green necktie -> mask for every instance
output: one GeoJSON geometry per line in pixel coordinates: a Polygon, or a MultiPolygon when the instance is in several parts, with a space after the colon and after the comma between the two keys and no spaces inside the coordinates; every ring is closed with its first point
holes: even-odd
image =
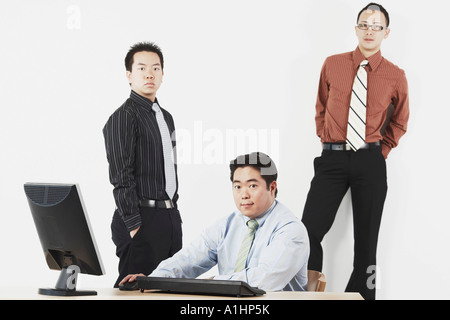
{"type": "Polygon", "coordinates": [[[235,267],[234,271],[237,272],[242,271],[246,266],[247,259],[254,237],[256,231],[258,227],[258,222],[255,220],[250,220],[247,222],[247,226],[249,229],[246,234],[242,242],[240,250],[237,258],[235,267]]]}

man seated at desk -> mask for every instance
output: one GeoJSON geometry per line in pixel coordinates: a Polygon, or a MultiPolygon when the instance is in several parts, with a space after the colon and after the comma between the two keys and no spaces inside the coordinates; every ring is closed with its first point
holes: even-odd
{"type": "MultiPolygon", "coordinates": [[[[217,264],[219,274],[213,279],[224,280],[236,280],[245,281],[250,285],[268,291],[304,291],[307,287],[307,265],[309,254],[309,242],[306,229],[302,222],[287,208],[280,202],[275,199],[277,194],[277,168],[269,156],[258,152],[237,157],[230,165],[233,194],[237,210],[205,230],[200,237],[188,246],[182,249],[172,257],[163,261],[149,276],[180,278],[195,278],[209,270],[217,264]]],[[[138,275],[129,275],[122,280],[121,284],[134,281],[138,275]]]]}

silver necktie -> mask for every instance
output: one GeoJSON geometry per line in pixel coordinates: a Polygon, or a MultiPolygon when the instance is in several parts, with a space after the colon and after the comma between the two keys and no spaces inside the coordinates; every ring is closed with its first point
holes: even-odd
{"type": "Polygon", "coordinates": [[[153,103],[152,108],[155,112],[158,125],[161,135],[163,149],[164,161],[164,166],[166,185],[166,191],[170,199],[173,199],[176,189],[176,176],[174,162],[174,156],[173,152],[172,141],[168,127],[163,115],[162,111],[157,103],[153,103]]]}

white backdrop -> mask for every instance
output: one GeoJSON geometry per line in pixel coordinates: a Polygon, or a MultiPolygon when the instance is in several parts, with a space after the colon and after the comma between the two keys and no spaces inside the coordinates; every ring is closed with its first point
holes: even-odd
{"type": "MultiPolygon", "coordinates": [[[[0,159],[1,163],[0,286],[54,286],[59,272],[47,268],[23,190],[25,181],[79,183],[107,274],[101,277],[80,275],[79,287],[110,287],[116,278],[117,260],[110,236],[110,225],[114,204],[105,154],[102,129],[109,115],[125,101],[129,94],[123,61],[129,46],[139,41],[154,41],[162,47],[166,61],[164,82],[158,95],[161,104],[173,114],[178,131],[179,149],[180,210],[184,221],[184,244],[189,243],[203,228],[234,209],[227,163],[238,154],[259,150],[271,154],[279,166],[279,199],[301,217],[313,170],[312,161],[320,152],[320,143],[315,133],[314,110],[320,69],[325,58],[330,55],[354,50],[357,44],[354,28],[357,14],[368,0],[281,0],[275,1],[255,0],[127,1],[28,0],[17,2],[2,2],[0,12],[1,49],[0,54],[0,159]]],[[[388,192],[380,234],[378,252],[378,299],[448,299],[450,282],[448,180],[449,147],[446,135],[450,114],[445,80],[450,71],[445,59],[448,55],[447,26],[448,0],[383,0],[383,4],[391,14],[391,34],[382,47],[383,55],[406,71],[409,83],[411,115],[408,131],[388,158],[388,192]]],[[[351,203],[348,193],[342,204],[333,227],[324,242],[327,291],[343,291],[352,268],[353,246],[351,203]]]]}

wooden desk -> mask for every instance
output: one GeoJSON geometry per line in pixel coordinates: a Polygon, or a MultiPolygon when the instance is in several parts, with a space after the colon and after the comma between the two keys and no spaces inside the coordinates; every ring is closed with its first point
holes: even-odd
{"type": "Polygon", "coordinates": [[[170,294],[147,291],[143,293],[139,291],[121,291],[117,289],[109,288],[92,289],[97,291],[97,296],[67,297],[59,297],[47,296],[38,294],[38,288],[20,287],[0,287],[0,300],[237,300],[243,302],[249,302],[258,300],[364,300],[359,293],[342,293],[320,292],[269,292],[262,296],[256,297],[247,297],[243,298],[215,296],[191,295],[170,294]]]}

